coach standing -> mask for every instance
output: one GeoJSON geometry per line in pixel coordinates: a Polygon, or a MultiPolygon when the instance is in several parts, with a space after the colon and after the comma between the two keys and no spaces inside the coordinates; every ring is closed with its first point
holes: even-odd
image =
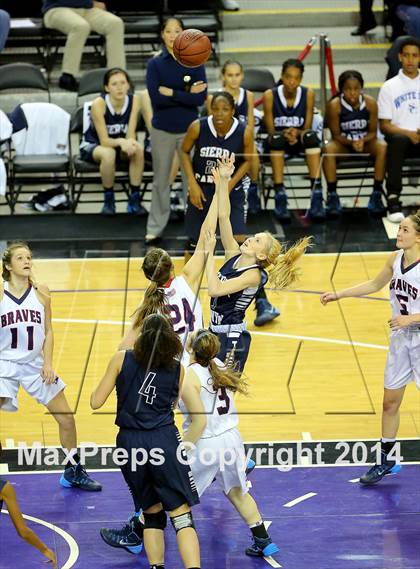
{"type": "MultiPolygon", "coordinates": [[[[162,50],[148,62],[147,71],[147,87],[150,97],[153,110],[153,115],[151,133],[151,146],[154,176],[151,206],[147,224],[146,243],[151,244],[161,236],[168,222],[170,214],[170,194],[169,183],[172,160],[176,150],[181,160],[181,145],[188,127],[198,116],[198,107],[204,104],[207,94],[207,87],[205,69],[203,65],[193,68],[187,68],[178,63],[173,56],[173,44],[176,37],[184,28],[182,21],[172,17],[164,21],[161,30],[161,36],[163,44],[162,50]]],[[[182,168],[182,173],[185,204],[188,185],[185,173],[182,168]]]]}
{"type": "Polygon", "coordinates": [[[45,27],[57,30],[67,35],[67,39],[64,51],[62,66],[62,74],[59,79],[59,87],[71,91],[77,91],[78,85],[76,78],[79,73],[81,59],[85,43],[92,30],[106,38],[107,68],[117,67],[125,69],[124,34],[124,22],[117,16],[107,11],[105,3],[94,0],[43,0],[42,10],[45,27]]]}
{"type": "Polygon", "coordinates": [[[388,218],[391,222],[400,223],[404,218],[402,211],[402,205],[399,198],[402,191],[402,168],[406,157],[420,157],[420,72],[418,68],[420,61],[420,41],[413,37],[409,37],[400,44],[399,57],[402,67],[398,74],[384,83],[380,91],[378,99],[378,117],[380,121],[380,127],[388,144],[387,153],[387,186],[388,218]]]}

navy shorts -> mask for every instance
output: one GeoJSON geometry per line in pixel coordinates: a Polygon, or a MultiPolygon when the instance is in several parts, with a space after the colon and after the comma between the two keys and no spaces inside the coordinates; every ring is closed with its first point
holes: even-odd
{"type": "MultiPolygon", "coordinates": [[[[177,451],[182,440],[178,430],[175,425],[170,425],[153,430],[143,431],[135,429],[120,429],[116,439],[117,447],[126,449],[129,455],[128,463],[120,467],[129,487],[135,495],[136,501],[144,510],[156,504],[161,503],[165,511],[171,511],[186,503],[191,506],[199,503],[199,499],[191,470],[188,464],[184,464],[178,459],[177,451]],[[131,459],[131,449],[140,449],[143,449],[149,458],[144,465],[136,465],[131,459]],[[162,449],[158,456],[164,458],[161,464],[153,464],[153,458],[150,454],[151,449],[162,449]]],[[[182,457],[186,459],[185,451],[182,451],[182,457]]],[[[140,463],[142,456],[139,452],[138,460],[140,463]]]]}
{"type": "MultiPolygon", "coordinates": [[[[93,157],[93,153],[95,149],[100,144],[93,143],[89,143],[89,144],[80,149],[79,155],[82,160],[88,162],[92,163],[97,164],[93,157]]],[[[120,147],[116,147],[116,159],[117,169],[121,169],[122,166],[127,164],[127,156],[126,158],[122,155],[120,147]]]]}
{"type": "Polygon", "coordinates": [[[251,334],[247,330],[240,332],[216,333],[221,344],[220,350],[217,356],[224,363],[227,356],[232,357],[237,367],[237,371],[243,372],[249,353],[251,341],[251,334]]]}
{"type": "MultiPolygon", "coordinates": [[[[191,204],[188,198],[187,209],[185,219],[185,230],[188,238],[196,243],[199,238],[201,228],[209,209],[214,193],[214,185],[207,184],[201,186],[203,192],[207,200],[203,205],[203,210],[200,210],[191,204]]],[[[232,190],[230,194],[231,210],[230,219],[234,235],[242,235],[247,233],[246,225],[247,203],[247,193],[245,189],[245,184],[242,182],[232,190]]]]}

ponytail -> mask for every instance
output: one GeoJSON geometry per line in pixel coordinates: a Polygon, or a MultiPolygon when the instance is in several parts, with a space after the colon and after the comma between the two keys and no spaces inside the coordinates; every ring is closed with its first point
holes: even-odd
{"type": "Polygon", "coordinates": [[[265,232],[271,239],[266,258],[258,261],[261,267],[268,269],[269,277],[269,282],[277,289],[283,289],[290,286],[297,281],[300,275],[300,269],[296,265],[305,252],[311,245],[312,237],[308,236],[299,240],[282,255],[282,247],[279,241],[273,237],[270,233],[265,232]]]}
{"type": "Polygon", "coordinates": [[[139,328],[145,319],[152,314],[160,314],[169,317],[169,309],[166,296],[163,288],[158,286],[157,282],[151,282],[147,289],[146,289],[142,304],[140,305],[132,315],[134,328],[139,328]]]}
{"type": "Polygon", "coordinates": [[[412,214],[408,216],[410,218],[414,225],[415,229],[417,233],[420,233],[420,209],[418,209],[417,212],[412,214]]]}
{"type": "Polygon", "coordinates": [[[231,365],[226,364],[221,368],[214,359],[220,351],[220,342],[217,336],[209,330],[201,329],[191,336],[191,351],[193,352],[195,361],[204,367],[208,368],[211,376],[213,388],[217,390],[223,387],[232,391],[247,395],[248,393],[248,386],[246,382],[235,369],[235,364],[231,365]]]}

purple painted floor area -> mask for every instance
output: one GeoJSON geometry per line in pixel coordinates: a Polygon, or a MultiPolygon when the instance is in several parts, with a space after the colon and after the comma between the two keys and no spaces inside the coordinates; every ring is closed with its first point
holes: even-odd
{"type": "MultiPolygon", "coordinates": [[[[368,488],[348,482],[364,472],[365,467],[298,468],[288,472],[271,469],[256,469],[251,476],[253,487],[251,491],[266,521],[271,521],[270,533],[281,550],[275,559],[285,569],[420,569],[420,465],[405,465],[399,475],[388,477],[377,486],[368,488]],[[310,492],[318,494],[290,508],[283,504],[310,492]]],[[[104,486],[103,493],[93,494],[60,488],[57,474],[7,475],[7,479],[13,483],[24,513],[55,524],[73,536],[81,553],[73,569],[110,569],[129,568],[149,569],[145,555],[136,556],[105,546],[98,533],[101,526],[119,527],[132,509],[131,499],[119,472],[99,472],[94,475],[104,486]]],[[[193,510],[201,545],[203,569],[256,569],[270,566],[263,560],[245,557],[244,550],[250,542],[248,530],[215,483],[203,497],[201,504],[193,510]]],[[[8,516],[0,515],[0,567],[4,569],[45,568],[42,556],[17,537],[8,516]]],[[[64,539],[53,531],[38,524],[30,523],[44,541],[56,550],[60,569],[69,557],[69,548],[64,539]]],[[[182,569],[172,528],[168,526],[166,534],[167,544],[166,567],[170,569],[182,569]]]]}

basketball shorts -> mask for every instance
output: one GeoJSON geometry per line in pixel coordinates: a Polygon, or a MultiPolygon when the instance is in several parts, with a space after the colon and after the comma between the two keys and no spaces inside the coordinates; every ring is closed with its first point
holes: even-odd
{"type": "Polygon", "coordinates": [[[384,381],[385,388],[390,389],[398,389],[405,386],[412,381],[415,381],[418,388],[420,389],[420,327],[417,329],[409,329],[396,331],[391,334],[390,345],[385,368],[384,381]]]}
{"type": "Polygon", "coordinates": [[[40,374],[43,363],[42,358],[28,363],[19,363],[7,360],[0,360],[0,398],[6,399],[0,410],[13,412],[18,410],[18,402],[17,397],[20,386],[31,396],[37,400],[41,404],[46,405],[61,391],[67,386],[58,376],[52,384],[46,384],[40,374]]]}
{"type": "Polygon", "coordinates": [[[221,361],[225,362],[226,358],[233,359],[236,363],[238,371],[243,372],[249,353],[251,341],[251,334],[246,330],[241,332],[235,331],[224,333],[216,333],[220,341],[221,347],[217,356],[221,361]]]}
{"type": "MultiPolygon", "coordinates": [[[[185,221],[185,229],[187,237],[192,241],[197,242],[199,238],[201,227],[205,219],[212,201],[214,193],[214,185],[202,185],[201,187],[207,201],[203,205],[203,210],[198,209],[188,200],[185,221]]],[[[246,189],[242,183],[241,183],[230,192],[231,211],[230,220],[234,235],[244,235],[247,231],[246,227],[247,205],[247,194],[246,189]]]]}
{"type": "Polygon", "coordinates": [[[210,486],[215,478],[221,481],[223,489],[226,494],[234,487],[240,487],[243,495],[248,492],[245,470],[246,470],[246,462],[244,446],[242,439],[238,430],[234,428],[218,436],[209,438],[199,439],[196,444],[196,448],[189,452],[188,456],[199,496],[210,486]]]}
{"type": "MultiPolygon", "coordinates": [[[[179,460],[180,451],[178,449],[182,439],[175,425],[169,425],[157,429],[145,431],[134,429],[121,429],[116,438],[117,447],[127,449],[129,460],[121,469],[128,486],[132,488],[142,509],[146,509],[161,502],[165,511],[171,511],[186,503],[190,506],[197,504],[199,500],[194,479],[184,449],[182,452],[183,460],[179,460]],[[131,455],[131,449],[144,449],[144,456],[149,457],[145,464],[136,464],[131,455]],[[159,454],[164,460],[152,460],[151,449],[159,449],[159,454]]],[[[141,461],[141,453],[137,461],[141,461]]]]}
{"type": "MultiPolygon", "coordinates": [[[[95,164],[99,163],[93,159],[93,153],[97,146],[99,146],[99,143],[89,143],[80,148],[79,155],[81,160],[95,164]]],[[[122,153],[120,148],[118,147],[114,150],[116,150],[116,170],[126,168],[127,160],[126,155],[122,153]]]]}

